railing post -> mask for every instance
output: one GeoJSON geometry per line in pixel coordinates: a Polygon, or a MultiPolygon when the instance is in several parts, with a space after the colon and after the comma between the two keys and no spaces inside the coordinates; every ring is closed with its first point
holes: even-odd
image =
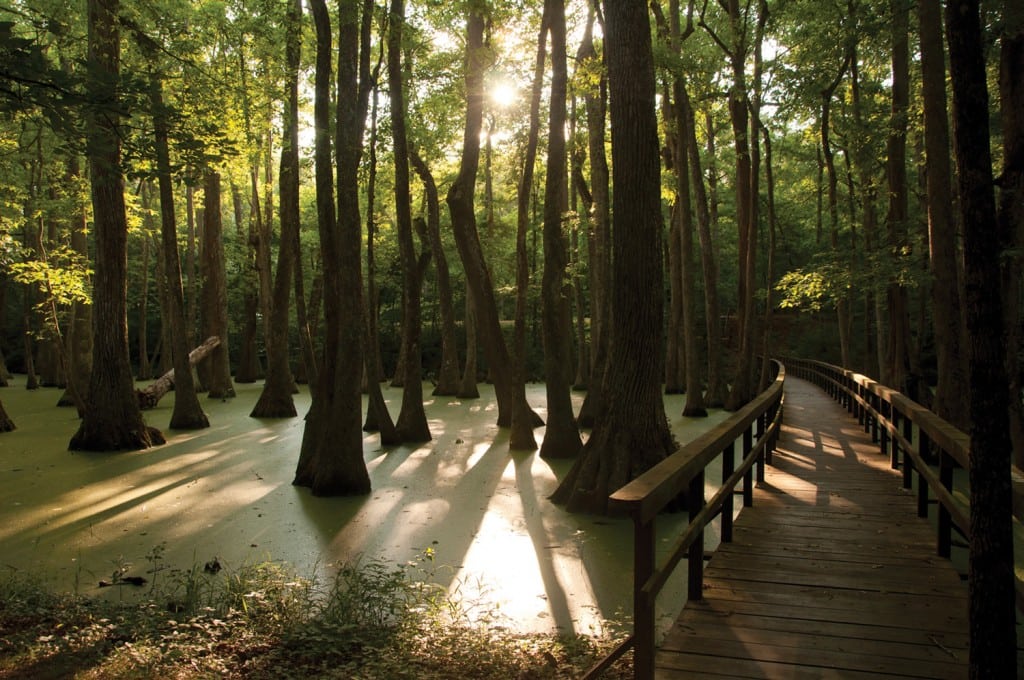
{"type": "MultiPolygon", "coordinates": [[[[918,516],[924,518],[928,518],[928,501],[929,497],[928,488],[928,483],[919,470],[918,472],[918,491],[917,495],[918,503],[918,516]]],[[[928,436],[923,429],[919,431],[918,453],[923,465],[927,465],[930,443],[928,436]]]]}
{"type": "MultiPolygon", "coordinates": [[[[772,443],[770,436],[765,442],[764,446],[757,462],[756,480],[759,484],[765,481],[765,466],[770,458],[772,443]]],[[[757,438],[761,440],[774,418],[773,412],[775,409],[774,403],[757,419],[757,438]]],[[[746,506],[746,492],[743,498],[746,506]]]]}
{"type": "MultiPolygon", "coordinates": [[[[937,554],[942,557],[949,558],[951,553],[952,531],[951,515],[945,504],[940,503],[938,510],[938,521],[937,554]]],[[[939,472],[940,482],[947,492],[952,492],[954,467],[952,457],[943,449],[939,449],[939,472]]]]}
{"type": "Polygon", "coordinates": [[[869,403],[873,410],[868,412],[868,417],[871,423],[871,434],[873,443],[879,442],[879,415],[881,412],[881,401],[880,397],[868,388],[865,388],[869,395],[869,403]]]}
{"type": "MultiPolygon", "coordinates": [[[[752,468],[747,468],[744,478],[744,486],[743,491],[744,507],[750,507],[753,503],[753,473],[752,468]]],[[[753,449],[753,430],[748,426],[745,430],[743,436],[743,450],[742,459],[746,459],[753,449]]]]}
{"type": "Polygon", "coordinates": [[[655,610],[653,598],[645,597],[644,587],[653,574],[655,566],[655,520],[643,522],[637,517],[634,522],[634,676],[635,680],[652,680],[654,675],[655,633],[655,610]]]}
{"type": "MultiPolygon", "coordinates": [[[[880,452],[884,455],[889,454],[890,438],[888,427],[883,425],[880,429],[881,431],[880,452]]],[[[887,422],[892,422],[892,413],[891,402],[887,399],[879,397],[879,403],[882,415],[887,422]]]]}
{"type": "MultiPolygon", "coordinates": [[[[725,542],[731,542],[733,537],[733,527],[734,495],[730,494],[724,499],[721,512],[721,540],[725,542]]],[[[734,442],[724,447],[722,455],[722,475],[723,485],[733,473],[735,469],[735,446],[734,442]]],[[[744,499],[746,496],[746,488],[744,488],[744,499]]],[[[745,479],[743,484],[748,484],[745,479]]]]}
{"type": "MultiPolygon", "coordinates": [[[[900,448],[898,438],[892,438],[890,453],[891,459],[891,469],[895,470],[899,468],[900,464],[900,448]]],[[[899,433],[902,418],[900,413],[889,401],[890,407],[890,418],[894,429],[899,433]]]]}
{"type": "MultiPolygon", "coordinates": [[[[906,450],[903,453],[903,485],[904,489],[912,489],[912,478],[913,466],[912,461],[906,450]]],[[[908,447],[912,447],[913,443],[913,423],[908,416],[903,418],[903,433],[908,447]]]]}
{"type": "MultiPolygon", "coordinates": [[[[703,529],[688,549],[688,599],[695,601],[701,600],[703,591],[704,551],[704,534],[703,529]]],[[[703,470],[694,476],[689,485],[688,492],[688,506],[690,523],[694,521],[705,505],[704,492],[704,482],[705,474],[703,470]]]]}

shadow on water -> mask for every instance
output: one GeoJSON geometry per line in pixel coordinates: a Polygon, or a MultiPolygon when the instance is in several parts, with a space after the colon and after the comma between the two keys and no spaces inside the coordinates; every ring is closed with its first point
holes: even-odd
{"type": "MultiPolygon", "coordinates": [[[[329,572],[334,564],[364,558],[406,563],[431,548],[440,577],[468,603],[516,629],[594,632],[631,609],[632,529],[629,520],[570,515],[547,499],[572,463],[542,460],[533,452],[508,452],[508,431],[497,428],[493,389],[481,384],[481,399],[465,402],[444,397],[427,398],[426,411],[434,440],[420,445],[381,447],[376,433],[364,437],[364,453],[374,490],[368,497],[320,498],[291,485],[305,419],[258,420],[247,417],[262,385],[236,385],[237,398],[227,401],[201,399],[213,427],[193,432],[167,431],[168,445],[143,451],[106,454],[69,453],[65,448],[78,423],[72,410],[55,408],[57,390],[4,390],[4,403],[19,429],[0,437],[0,565],[42,573],[54,586],[97,594],[96,579],[108,577],[113,564],[127,560],[141,573],[155,547],[163,546],[163,563],[183,569],[217,556],[226,567],[272,559],[291,563],[300,575],[329,572]]],[[[705,419],[669,418],[678,439],[683,442],[722,421],[724,413],[705,419]]],[[[664,552],[686,519],[682,514],[659,519],[659,552],[664,552]]],[[[164,428],[173,408],[173,393],[145,415],[149,423],[164,428]]],[[[686,570],[680,570],[662,598],[681,606],[686,570]]],[[[530,385],[528,398],[542,412],[543,385],[530,385]]],[[[668,414],[681,412],[682,396],[665,397],[668,414]]],[[[307,413],[310,398],[305,391],[295,397],[298,413],[307,413]]],[[[397,410],[401,390],[385,389],[391,410],[397,410]]],[[[713,493],[717,473],[709,472],[708,493],[713,493]]],[[[715,531],[709,531],[707,545],[718,543],[715,531]]]]}

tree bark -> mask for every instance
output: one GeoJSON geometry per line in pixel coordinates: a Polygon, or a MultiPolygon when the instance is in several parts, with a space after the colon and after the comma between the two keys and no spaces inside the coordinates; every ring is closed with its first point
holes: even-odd
{"type": "Polygon", "coordinates": [[[201,429],[209,426],[209,422],[197,398],[195,382],[189,360],[188,332],[182,288],[182,281],[177,242],[177,231],[169,151],[169,133],[168,112],[163,101],[163,86],[159,74],[154,73],[150,75],[151,101],[158,175],[160,202],[162,248],[164,260],[165,284],[167,292],[168,312],[172,343],[167,349],[171,352],[173,365],[179,377],[177,382],[175,399],[170,425],[171,429],[201,429]]]}
{"type": "Polygon", "coordinates": [[[256,381],[262,374],[257,348],[258,325],[257,320],[258,301],[256,273],[252,246],[255,238],[254,211],[245,219],[241,189],[232,181],[231,187],[233,210],[239,241],[246,244],[245,256],[240,277],[243,298],[242,313],[242,325],[235,381],[241,383],[251,383],[256,381]],[[243,232],[243,221],[247,222],[248,228],[243,232]]]}
{"type": "MultiPolygon", "coordinates": [[[[486,56],[483,38],[485,19],[476,8],[470,8],[467,24],[466,60],[466,85],[467,113],[460,170],[446,197],[451,216],[453,230],[468,282],[473,292],[473,306],[492,378],[498,403],[498,425],[505,428],[511,425],[515,401],[525,402],[525,390],[514,390],[511,374],[511,359],[501,330],[491,277],[485,259],[478,231],[474,205],[475,183],[479,166],[483,103],[483,74],[486,56]]],[[[534,413],[531,417],[535,425],[542,424],[541,419],[534,413]]],[[[530,408],[521,404],[519,408],[530,408]]]]}
{"type": "Polygon", "coordinates": [[[611,303],[611,251],[609,173],[606,152],[606,117],[607,81],[604,69],[593,42],[593,28],[595,13],[592,7],[588,11],[588,21],[578,54],[578,64],[599,71],[597,88],[588,88],[585,93],[585,108],[587,123],[588,155],[590,160],[592,206],[591,210],[592,232],[588,240],[591,304],[591,377],[590,384],[578,417],[579,427],[593,427],[596,415],[603,407],[603,379],[609,354],[611,303]]]}
{"type": "Polygon", "coordinates": [[[663,283],[659,165],[654,72],[650,24],[644,3],[607,3],[605,24],[606,48],[610,96],[613,167],[613,271],[611,329],[611,353],[603,389],[607,399],[583,452],[551,498],[572,511],[607,512],[609,494],[664,458],[676,448],[666,419],[660,384],[662,365],[663,283]]]}
{"type": "Polygon", "coordinates": [[[571,403],[572,372],[571,317],[569,305],[572,293],[571,287],[565,279],[568,257],[562,223],[563,211],[568,191],[565,129],[567,117],[566,99],[568,86],[565,11],[564,0],[546,0],[545,9],[549,16],[552,74],[550,99],[543,228],[544,268],[542,276],[542,329],[544,341],[545,382],[548,413],[546,430],[539,454],[544,458],[575,458],[583,446],[571,403]]]}
{"type": "Polygon", "coordinates": [[[966,353],[961,351],[962,335],[960,289],[957,264],[956,227],[951,199],[953,192],[951,177],[944,48],[942,32],[942,9],[940,0],[917,0],[920,34],[922,100],[924,115],[926,196],[928,223],[929,260],[932,277],[931,296],[938,379],[932,408],[938,416],[964,430],[968,429],[967,406],[966,353]]]}
{"type": "MultiPolygon", "coordinates": [[[[314,495],[362,495],[370,492],[370,482],[363,451],[361,378],[363,371],[363,298],[360,252],[362,236],[359,207],[358,175],[371,83],[369,63],[374,2],[364,0],[361,9],[353,3],[341,3],[338,11],[337,108],[335,139],[337,223],[333,231],[327,221],[319,221],[324,279],[324,310],[325,336],[321,370],[307,418],[293,485],[308,486],[314,495]]],[[[317,76],[321,90],[329,85],[329,60],[331,52],[331,33],[325,0],[311,0],[317,33],[317,76]]],[[[317,115],[318,137],[326,135],[327,112],[317,115]]],[[[330,191],[321,179],[317,191],[330,191]]]]}
{"type": "Polygon", "coordinates": [[[151,380],[153,375],[148,346],[148,310],[150,238],[154,231],[151,200],[151,184],[147,181],[143,181],[140,185],[140,197],[143,216],[142,261],[141,265],[142,275],[142,283],[139,301],[139,313],[137,335],[138,368],[137,379],[142,380],[151,380]]]}
{"type": "Polygon", "coordinates": [[[262,393],[249,416],[259,418],[293,417],[297,415],[293,397],[295,382],[289,363],[288,338],[290,303],[296,257],[297,233],[300,227],[299,200],[298,82],[301,52],[301,0],[289,1],[286,35],[287,101],[285,106],[279,179],[280,241],[271,308],[271,322],[267,339],[267,374],[262,393]]]}
{"type": "Polygon", "coordinates": [[[93,365],[87,408],[79,428],[69,443],[69,449],[103,451],[146,448],[164,442],[162,433],[145,425],[134,394],[127,330],[126,290],[127,280],[127,221],[125,212],[120,147],[121,132],[117,113],[119,106],[117,89],[109,86],[119,78],[120,58],[117,0],[89,0],[89,89],[97,108],[92,112],[87,140],[96,245],[94,288],[93,332],[94,336],[93,365]]]}
{"type": "Polygon", "coordinates": [[[965,296],[968,343],[971,426],[971,455],[969,461],[970,506],[969,597],[970,643],[969,670],[971,679],[1012,678],[1016,675],[1014,560],[1012,533],[1011,454],[1001,286],[999,269],[991,265],[1001,257],[1001,241],[994,196],[989,129],[989,108],[984,47],[978,0],[949,0],[945,14],[953,98],[954,144],[957,161],[960,212],[964,226],[965,296]]]}
{"type": "MultiPolygon", "coordinates": [[[[533,186],[540,124],[540,109],[547,48],[546,43],[550,17],[550,5],[545,2],[538,37],[536,60],[530,98],[529,123],[522,170],[517,187],[517,217],[515,258],[516,268],[516,297],[512,379],[515,390],[525,390],[527,351],[526,327],[530,278],[527,236],[530,226],[530,201],[533,186]]],[[[526,411],[513,411],[509,449],[520,450],[535,450],[537,446],[530,420],[526,411]]]]}
{"type": "Polygon", "coordinates": [[[426,197],[427,209],[426,225],[430,248],[436,271],[438,302],[441,319],[441,361],[436,385],[432,393],[436,396],[452,396],[458,393],[460,376],[455,315],[450,273],[440,234],[440,216],[439,197],[437,187],[428,165],[414,150],[410,150],[410,162],[423,184],[426,197]]]}
{"type": "Polygon", "coordinates": [[[466,345],[466,356],[459,391],[457,396],[461,399],[474,399],[479,398],[477,379],[478,361],[477,363],[478,350],[476,314],[472,290],[467,280],[465,294],[465,318],[464,322],[466,345]]]}
{"type": "Polygon", "coordinates": [[[1007,356],[1007,372],[1009,380],[1009,415],[1015,462],[1020,467],[1024,467],[1024,405],[1020,396],[1023,390],[1020,360],[1020,346],[1023,338],[1020,288],[1022,261],[1019,249],[1024,240],[1024,86],[1019,75],[1024,71],[1024,17],[1018,4],[1010,0],[1003,2],[1003,23],[1000,53],[1000,93],[1004,163],[1000,184],[999,208],[1000,230],[1003,240],[1003,290],[1007,293],[1004,301],[1007,356]]]}
{"type": "MultiPolygon", "coordinates": [[[[70,367],[68,378],[68,386],[58,405],[73,405],[75,400],[71,393],[73,389],[78,391],[83,401],[88,399],[87,389],[92,371],[92,305],[76,301],[72,308],[72,317],[67,340],[69,349],[70,367]]],[[[88,259],[88,248],[86,214],[83,206],[74,213],[70,227],[70,246],[84,261],[88,259]]],[[[68,162],[68,177],[77,183],[80,176],[79,158],[74,155],[68,162]]],[[[149,234],[145,237],[148,243],[149,234]]]]}
{"type": "Polygon", "coordinates": [[[205,382],[209,398],[220,399],[234,398],[235,394],[231,376],[228,346],[228,308],[224,245],[222,235],[221,196],[221,182],[220,173],[210,167],[205,173],[204,190],[204,222],[201,266],[202,294],[201,316],[204,337],[215,336],[223,340],[212,353],[208,362],[205,382]]]}
{"type": "MultiPolygon", "coordinates": [[[[887,222],[888,247],[898,269],[910,266],[909,259],[905,254],[908,248],[908,194],[906,164],[906,139],[908,124],[907,118],[909,106],[909,6],[900,0],[891,0],[892,20],[892,105],[889,135],[887,143],[887,173],[889,204],[887,222]]],[[[889,318],[889,328],[887,360],[887,375],[882,375],[882,382],[902,391],[912,398],[918,399],[916,377],[912,375],[910,356],[910,326],[907,288],[897,282],[890,282],[887,289],[887,303],[889,318]]]]}
{"type": "Polygon", "coordinates": [[[422,270],[417,260],[413,235],[410,199],[408,140],[406,134],[402,65],[402,36],[405,19],[403,0],[391,0],[387,46],[388,59],[387,63],[395,176],[394,188],[397,229],[403,274],[403,319],[402,340],[405,357],[402,406],[396,424],[396,429],[401,439],[408,442],[425,442],[431,439],[423,404],[422,381],[422,359],[420,346],[421,330],[421,304],[422,270]]]}

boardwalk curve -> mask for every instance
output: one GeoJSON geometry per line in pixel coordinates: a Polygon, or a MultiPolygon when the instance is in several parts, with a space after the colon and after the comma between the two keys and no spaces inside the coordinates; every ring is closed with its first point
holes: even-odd
{"type": "Polygon", "coordinates": [[[936,555],[935,534],[927,522],[917,517],[915,495],[902,487],[901,478],[853,418],[814,385],[791,376],[785,382],[785,425],[765,481],[754,490],[754,507],[744,509],[734,525],[734,542],[721,544],[707,565],[702,601],[690,601],[660,647],[655,658],[656,678],[959,678],[967,677],[967,588],[949,562],[936,555]]]}

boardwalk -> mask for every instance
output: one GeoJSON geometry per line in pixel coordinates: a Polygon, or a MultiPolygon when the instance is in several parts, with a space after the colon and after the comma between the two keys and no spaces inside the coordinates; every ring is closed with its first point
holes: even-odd
{"type": "Polygon", "coordinates": [[[723,543],[708,563],[703,602],[689,602],[656,655],[657,678],[965,678],[967,674],[967,588],[949,562],[935,555],[935,535],[929,524],[916,516],[915,496],[901,488],[900,478],[852,418],[815,386],[792,377],[786,379],[785,426],[765,482],[755,490],[753,508],[744,509],[736,523],[733,544],[723,543]]]}

